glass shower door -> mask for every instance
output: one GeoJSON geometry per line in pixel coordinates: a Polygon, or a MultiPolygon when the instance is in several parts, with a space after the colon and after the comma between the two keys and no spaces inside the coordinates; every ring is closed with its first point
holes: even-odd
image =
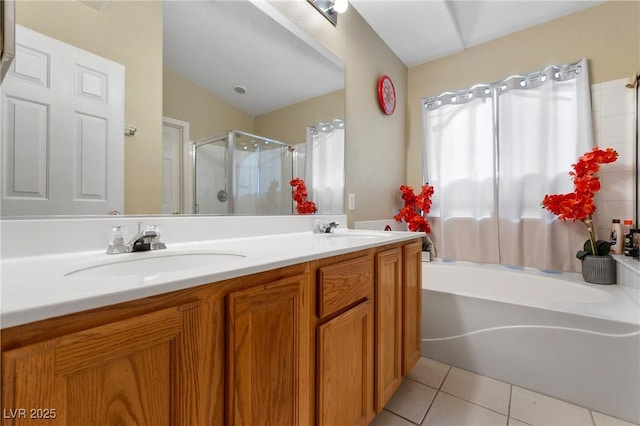
{"type": "Polygon", "coordinates": [[[292,178],[292,152],[289,146],[280,142],[240,132],[235,132],[233,140],[234,152],[234,178],[235,188],[233,204],[235,214],[254,214],[267,215],[292,214],[293,208],[289,183],[292,178]]]}
{"type": "Polygon", "coordinates": [[[195,145],[195,162],[194,166],[195,172],[195,197],[194,201],[196,214],[225,214],[232,213],[229,200],[230,192],[228,170],[229,172],[229,152],[228,137],[225,138],[195,145]]]}
{"type": "Polygon", "coordinates": [[[224,134],[194,142],[194,210],[196,214],[284,215],[293,213],[293,202],[289,183],[293,177],[293,149],[288,145],[281,142],[238,131],[231,131],[224,134]]]}

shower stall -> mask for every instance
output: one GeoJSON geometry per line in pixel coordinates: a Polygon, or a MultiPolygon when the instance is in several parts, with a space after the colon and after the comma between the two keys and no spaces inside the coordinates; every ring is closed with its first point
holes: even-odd
{"type": "Polygon", "coordinates": [[[294,167],[294,148],[282,142],[235,130],[231,130],[222,134],[194,142],[194,213],[199,214],[228,214],[267,215],[292,214],[294,207],[289,183],[293,177],[294,167]]]}

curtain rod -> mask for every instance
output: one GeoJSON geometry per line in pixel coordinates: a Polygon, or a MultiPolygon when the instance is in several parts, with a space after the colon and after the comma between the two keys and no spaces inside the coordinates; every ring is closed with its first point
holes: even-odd
{"type": "Polygon", "coordinates": [[[445,92],[439,95],[425,98],[422,99],[424,108],[430,110],[434,110],[443,105],[450,104],[463,104],[477,98],[489,98],[494,90],[499,94],[515,89],[529,89],[539,87],[547,81],[564,81],[572,79],[583,70],[583,65],[586,65],[586,58],[575,63],[559,65],[552,65],[547,67],[542,70],[532,72],[522,75],[514,75],[502,80],[489,83],[485,83],[477,84],[467,89],[462,90],[445,92]]]}

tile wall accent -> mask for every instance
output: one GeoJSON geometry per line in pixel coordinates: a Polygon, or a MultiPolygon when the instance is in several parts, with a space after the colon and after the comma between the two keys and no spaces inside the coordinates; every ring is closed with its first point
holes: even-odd
{"type": "Polygon", "coordinates": [[[634,219],[635,169],[636,160],[635,143],[635,91],[624,86],[629,79],[623,78],[606,82],[591,85],[593,121],[595,142],[601,149],[610,147],[616,150],[619,155],[618,160],[614,163],[603,165],[599,174],[602,187],[600,192],[596,194],[596,205],[598,209],[595,215],[597,239],[609,240],[612,219],[620,219],[621,223],[626,219],[634,219]]]}

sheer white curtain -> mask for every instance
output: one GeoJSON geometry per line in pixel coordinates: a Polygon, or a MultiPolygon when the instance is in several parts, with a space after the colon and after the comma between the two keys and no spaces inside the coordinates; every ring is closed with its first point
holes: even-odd
{"type": "Polygon", "coordinates": [[[542,269],[576,271],[580,267],[575,255],[587,238],[586,228],[583,223],[559,223],[556,217],[539,206],[545,194],[570,192],[573,188],[568,172],[579,156],[593,147],[589,84],[586,59],[576,64],[549,68],[524,76],[514,76],[504,81],[475,87],[464,93],[446,94],[442,107],[432,102],[424,114],[425,138],[425,167],[428,178],[440,195],[440,208],[433,211],[434,237],[440,257],[447,258],[536,267],[542,269]],[[489,123],[482,125],[455,118],[476,115],[480,104],[484,105],[482,119],[489,123]],[[477,168],[484,169],[486,163],[492,164],[491,184],[486,184],[487,178],[478,174],[477,168]],[[480,204],[493,206],[490,214],[474,210],[480,204]],[[460,103],[463,96],[477,99],[460,103]],[[459,206],[465,206],[470,214],[465,214],[459,206]],[[456,203],[447,202],[448,197],[455,199],[456,203]]]}
{"type": "Polygon", "coordinates": [[[311,171],[311,175],[307,174],[306,179],[307,189],[309,193],[309,199],[316,203],[318,215],[344,212],[344,121],[337,119],[329,123],[322,123],[307,128],[307,137],[305,155],[307,171],[311,171]]]}
{"type": "Polygon", "coordinates": [[[432,111],[428,111],[425,123],[425,139],[429,141],[427,154],[425,158],[428,172],[428,183],[434,186],[435,190],[429,219],[432,226],[432,239],[441,258],[498,263],[497,223],[495,219],[494,182],[493,127],[491,98],[476,99],[462,105],[445,105],[432,111]]]}

